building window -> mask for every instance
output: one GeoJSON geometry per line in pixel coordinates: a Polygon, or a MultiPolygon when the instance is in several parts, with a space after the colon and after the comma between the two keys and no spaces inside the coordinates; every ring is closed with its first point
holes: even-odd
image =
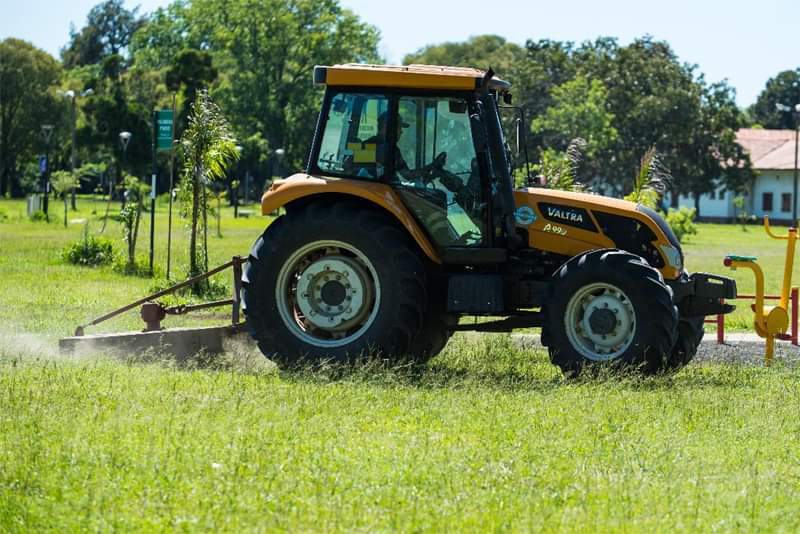
{"type": "Polygon", "coordinates": [[[792,202],[792,193],[782,193],[781,198],[781,212],[791,212],[792,210],[791,206],[792,202]]]}
{"type": "Polygon", "coordinates": [[[762,193],[762,211],[773,211],[773,193],[769,192],[762,193]]]}

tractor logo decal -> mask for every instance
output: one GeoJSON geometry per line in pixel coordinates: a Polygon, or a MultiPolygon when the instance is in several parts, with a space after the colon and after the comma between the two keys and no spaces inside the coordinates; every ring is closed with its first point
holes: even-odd
{"type": "Polygon", "coordinates": [[[514,214],[516,223],[522,226],[528,226],[532,224],[536,221],[537,217],[534,211],[530,206],[524,205],[516,209],[514,214]]]}
{"type": "Polygon", "coordinates": [[[547,210],[548,218],[554,218],[564,220],[564,221],[582,223],[583,221],[583,214],[578,212],[561,209],[554,207],[548,207],[547,210]]]}
{"type": "Polygon", "coordinates": [[[546,203],[539,203],[538,207],[540,212],[544,218],[554,222],[566,224],[571,226],[590,231],[596,232],[597,230],[593,220],[585,209],[577,207],[546,203]]]}

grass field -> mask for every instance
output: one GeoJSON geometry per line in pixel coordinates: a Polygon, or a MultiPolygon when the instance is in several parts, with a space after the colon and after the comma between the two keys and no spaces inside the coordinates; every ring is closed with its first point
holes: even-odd
{"type": "MultiPolygon", "coordinates": [[[[0,200],[0,532],[55,530],[244,530],[381,531],[395,530],[694,531],[797,531],[800,525],[800,385],[796,368],[779,364],[771,368],[696,362],[673,377],[639,379],[612,377],[565,382],[543,352],[518,348],[505,336],[459,335],[424,369],[392,368],[375,363],[365,368],[283,374],[244,347],[233,347],[229,354],[188,366],[153,357],[122,361],[103,354],[63,358],[54,350],[55,339],[71,332],[75,325],[147,291],[153,280],[120,275],[109,268],[93,269],[65,266],[56,256],[64,244],[79,237],[83,226],[27,222],[20,202],[0,200]]],[[[704,225],[686,247],[689,269],[725,273],[720,260],[727,251],[759,255],[767,273],[769,291],[776,291],[783,258],[780,243],[766,240],[758,227],[704,225]]],[[[211,237],[212,265],[245,253],[266,222],[261,217],[233,220],[226,211],[222,239],[211,237]]],[[[139,327],[136,313],[109,323],[102,331],[139,327]]],[[[177,226],[177,271],[185,269],[185,235],[177,226]]],[[[71,219],[91,218],[91,206],[85,199],[71,219]]],[[[164,265],[166,236],[159,231],[157,265],[164,265]]],[[[735,273],[742,291],[753,290],[747,273],[735,273]]],[[[729,326],[748,323],[748,314],[739,311],[729,326]]],[[[119,227],[111,221],[107,233],[119,239],[119,227]]],[[[146,226],[139,250],[146,251],[146,226]]]]}

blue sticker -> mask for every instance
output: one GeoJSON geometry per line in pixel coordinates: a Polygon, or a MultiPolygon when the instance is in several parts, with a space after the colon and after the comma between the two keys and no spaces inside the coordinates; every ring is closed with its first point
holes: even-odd
{"type": "Polygon", "coordinates": [[[536,215],[534,211],[530,206],[524,205],[516,209],[515,214],[515,219],[516,223],[522,226],[528,226],[534,223],[537,219],[536,215]]]}

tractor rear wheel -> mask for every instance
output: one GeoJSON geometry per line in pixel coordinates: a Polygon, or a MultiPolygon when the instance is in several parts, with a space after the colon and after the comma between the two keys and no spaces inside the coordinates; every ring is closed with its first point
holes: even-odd
{"type": "Polygon", "coordinates": [[[263,353],[282,367],[289,368],[305,362],[312,365],[325,361],[346,362],[371,354],[392,358],[409,356],[425,319],[425,305],[427,301],[425,268],[419,253],[410,239],[387,216],[351,202],[316,202],[289,212],[272,223],[254,245],[243,273],[243,305],[249,330],[263,353]]]}
{"type": "Polygon", "coordinates": [[[621,368],[636,368],[647,375],[666,370],[669,354],[675,343],[677,322],[677,310],[672,301],[672,291],[664,282],[662,275],[638,256],[619,250],[596,250],[574,257],[555,272],[544,312],[542,343],[548,347],[551,359],[567,376],[577,376],[588,365],[608,364],[621,368]]]}

